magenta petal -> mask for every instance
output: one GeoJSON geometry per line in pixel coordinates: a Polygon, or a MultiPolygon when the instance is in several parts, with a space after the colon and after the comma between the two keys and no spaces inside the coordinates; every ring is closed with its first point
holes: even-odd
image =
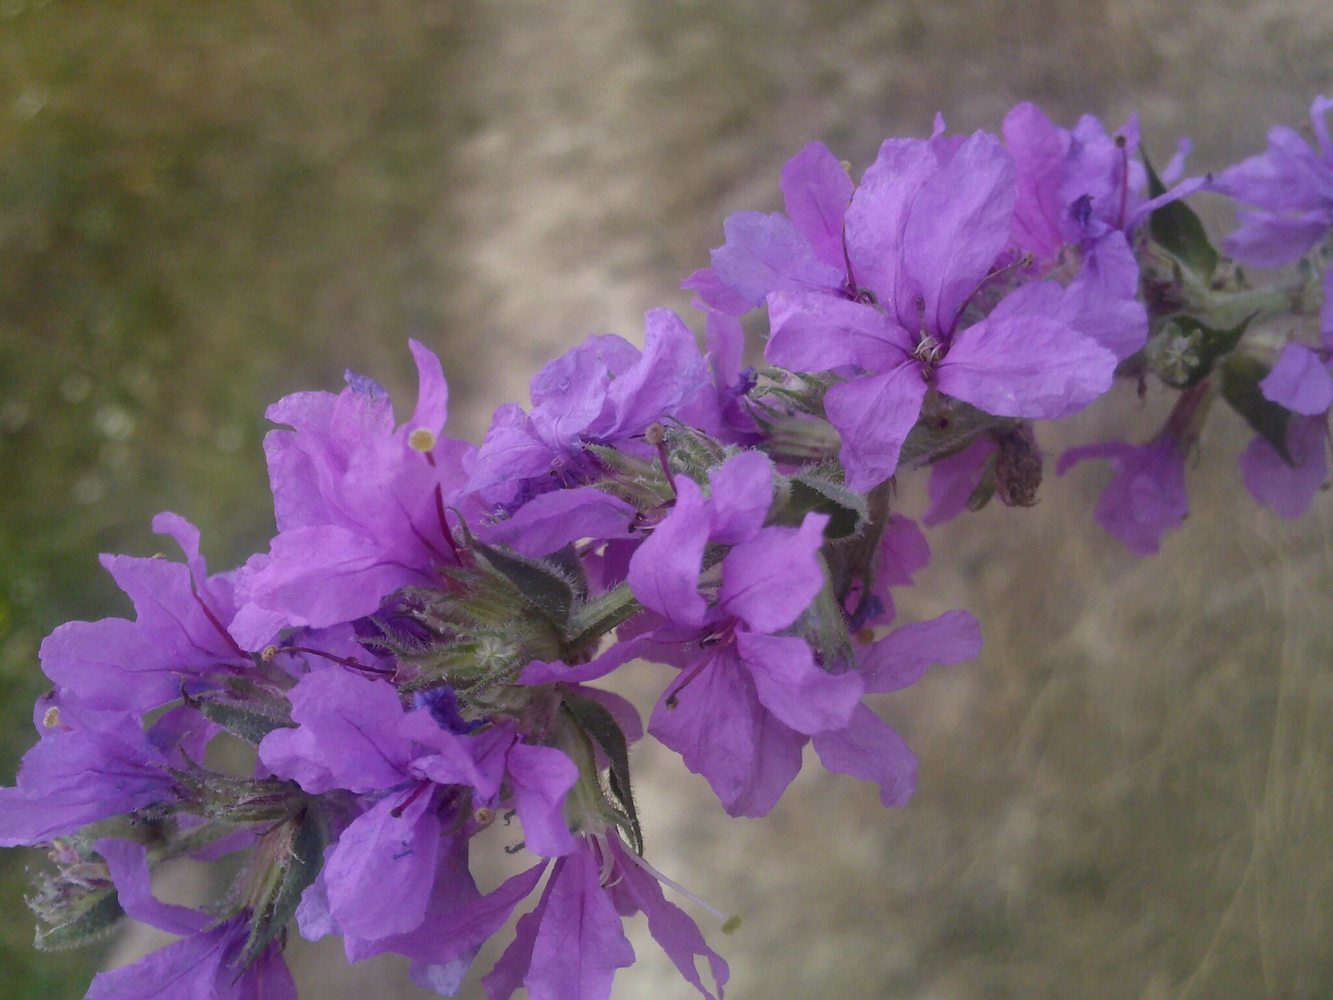
{"type": "Polygon", "coordinates": [[[916,682],[932,664],[950,664],[965,661],[978,655],[982,645],[980,627],[975,617],[965,611],[955,610],[928,621],[903,626],[881,640],[861,649],[858,658],[858,667],[868,693],[886,693],[902,689],[916,682]]]}
{"type": "Polygon", "coordinates": [[[675,481],[677,496],[674,508],[638,549],[631,560],[627,579],[631,590],[641,603],[678,625],[700,625],[705,619],[706,604],[698,589],[704,550],[708,540],[710,518],[698,485],[688,477],[678,476],[675,481]]]}
{"type": "Polygon", "coordinates": [[[915,789],[917,776],[917,758],[900,736],[865,705],[857,705],[848,725],[843,729],[816,734],[813,738],[813,744],[824,766],[831,771],[873,782],[880,786],[880,798],[883,806],[890,807],[906,804],[915,789]]]}
{"type": "Polygon", "coordinates": [[[851,365],[871,371],[884,371],[901,363],[912,352],[912,337],[890,318],[869,305],[825,294],[772,293],[768,299],[771,335],[765,350],[765,359],[771,364],[796,372],[828,371],[851,365]]]}
{"type": "Polygon", "coordinates": [[[601,869],[591,850],[584,848],[561,860],[552,874],[546,897],[546,906],[533,946],[529,971],[524,980],[531,1000],[609,1000],[615,970],[632,965],[636,954],[624,934],[621,918],[600,883],[601,869]]]}
{"type": "Polygon", "coordinates": [[[715,544],[734,545],[754,537],[762,527],[773,500],[773,462],[760,451],[747,450],[732,457],[709,472],[711,521],[710,538],[715,544]]]}
{"type": "Polygon", "coordinates": [[[585,538],[604,539],[632,537],[630,526],[636,512],[629,503],[593,487],[578,487],[539,495],[522,506],[508,519],[478,529],[479,538],[490,544],[506,544],[522,555],[536,557],[554,552],[568,544],[585,538]]]}
{"type": "Polygon", "coordinates": [[[565,796],[578,779],[578,768],[563,752],[552,748],[516,743],[510,750],[507,760],[507,768],[518,814],[523,826],[527,848],[539,856],[556,857],[568,854],[575,846],[564,816],[565,796]]]}
{"type": "Polygon", "coordinates": [[[823,586],[824,574],[818,554],[823,542],[823,529],[828,519],[826,515],[807,514],[800,528],[772,527],[763,529],[751,540],[734,547],[723,561],[723,581],[718,597],[722,607],[760,632],[776,632],[789,627],[810,604],[823,586]]]}
{"type": "Polygon", "coordinates": [[[809,735],[845,727],[865,688],[858,673],[830,674],[816,666],[809,646],[800,637],[763,635],[741,631],[736,637],[740,658],[752,676],[759,701],[782,722],[797,732],[809,735]]]}
{"type": "Polygon", "coordinates": [[[827,417],[842,437],[840,459],[845,469],[847,485],[853,490],[866,491],[890,477],[896,471],[903,442],[918,419],[926,388],[919,365],[912,360],[878,376],[857,379],[832,387],[825,397],[827,417]]]}
{"type": "Polygon", "coordinates": [[[1333,403],[1333,376],[1313,351],[1301,345],[1289,343],[1283,349],[1272,369],[1260,383],[1260,389],[1265,398],[1293,412],[1307,416],[1313,416],[1327,412],[1333,403]]]}
{"type": "Polygon", "coordinates": [[[938,389],[997,416],[1055,419],[1074,413],[1108,390],[1117,361],[1113,354],[1062,322],[1032,314],[993,316],[959,333],[937,371],[938,389]]]}
{"type": "Polygon", "coordinates": [[[406,796],[400,793],[386,796],[347,826],[328,855],[324,875],[330,910],[342,933],[348,936],[372,940],[411,931],[423,921],[439,861],[440,821],[435,815],[436,794],[427,790],[399,809],[406,796]]]}
{"type": "MultiPolygon", "coordinates": [[[[969,137],[946,164],[923,185],[911,206],[903,237],[903,268],[910,277],[910,296],[923,298],[925,327],[943,335],[951,332],[964,302],[972,295],[1007,242],[1016,198],[1013,161],[996,137],[980,131],[969,137]]],[[[896,304],[900,323],[906,321],[902,287],[896,304]]]]}
{"type": "Polygon", "coordinates": [[[841,272],[845,266],[843,247],[843,225],[845,213],[853,191],[853,182],[840,161],[821,143],[815,142],[808,145],[783,166],[780,183],[787,215],[808,240],[819,259],[841,272]]]}
{"type": "Polygon", "coordinates": [[[640,359],[627,370],[619,373],[607,387],[606,396],[611,422],[596,421],[588,428],[588,433],[606,437],[641,433],[649,424],[664,418],[692,400],[710,382],[707,367],[698,349],[694,334],[673,310],[657,308],[645,313],[645,348],[640,359]]]}
{"type": "Polygon", "coordinates": [[[727,963],[707,945],[697,925],[682,909],[667,901],[657,880],[640,866],[614,835],[607,838],[621,879],[621,885],[637,909],[644,914],[648,922],[649,932],[688,983],[693,986],[708,1000],[722,1000],[723,988],[730,977],[727,963]],[[706,958],[718,997],[706,988],[696,968],[696,957],[706,958]]]}
{"type": "Polygon", "coordinates": [[[95,843],[94,847],[107,863],[108,870],[115,885],[121,908],[133,919],[172,933],[186,935],[199,933],[213,923],[213,916],[188,907],[162,903],[153,896],[147,859],[147,848],[143,845],[124,840],[102,839],[95,843]]]}
{"type": "Polygon", "coordinates": [[[1002,130],[1006,147],[1014,159],[1016,168],[1017,196],[1011,228],[1014,241],[1020,249],[1034,253],[1040,260],[1050,260],[1056,256],[1063,242],[1060,225],[1063,205],[1060,193],[1070,141],[1069,132],[1059,128],[1035,105],[1025,102],[1014,107],[1005,117],[1002,130]]]}

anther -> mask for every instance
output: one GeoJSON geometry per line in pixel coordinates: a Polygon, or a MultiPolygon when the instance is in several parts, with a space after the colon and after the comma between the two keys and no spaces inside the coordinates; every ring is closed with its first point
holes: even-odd
{"type": "Polygon", "coordinates": [[[430,453],[436,446],[438,439],[434,432],[426,428],[416,428],[408,435],[408,444],[413,450],[425,454],[430,453]]]}

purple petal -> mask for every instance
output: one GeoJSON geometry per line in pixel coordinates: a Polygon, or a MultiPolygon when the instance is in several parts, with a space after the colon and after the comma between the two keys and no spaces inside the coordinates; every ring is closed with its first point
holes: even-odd
{"type": "Polygon", "coordinates": [[[1245,486],[1254,498],[1284,518],[1293,519],[1302,515],[1325,483],[1328,472],[1326,453],[1328,430],[1325,418],[1307,417],[1293,417],[1288,423],[1286,443],[1294,464],[1289,466],[1271,445],[1261,437],[1254,438],[1241,457],[1240,462],[1245,486]]]}
{"type": "Polygon", "coordinates": [[[655,705],[648,731],[663,744],[679,753],[688,770],[704,776],[731,816],[763,816],[769,812],[800,769],[804,738],[769,714],[758,701],[751,673],[740,665],[732,651],[718,651],[702,664],[688,669],[655,705]]]}
{"type": "Polygon", "coordinates": [[[1064,242],[1060,226],[1063,204],[1060,193],[1070,141],[1070,133],[1055,126],[1041,110],[1031,103],[1020,103],[1005,116],[1002,130],[1006,147],[1015,161],[1017,196],[1011,228],[1012,238],[1019,248],[1033,253],[1041,260],[1052,260],[1064,242]]]}
{"type": "MultiPolygon", "coordinates": [[[[514,938],[482,981],[488,1000],[506,1000],[524,984],[524,979],[530,967],[536,938],[545,914],[551,888],[549,882],[535,909],[520,917],[516,924],[514,938]]],[[[557,867],[563,864],[563,860],[557,863],[557,867]]]]}
{"type": "Polygon", "coordinates": [[[524,668],[517,683],[528,686],[555,683],[583,683],[603,677],[624,664],[645,655],[650,644],[648,638],[640,636],[633,639],[615,644],[588,663],[575,666],[561,662],[534,661],[524,668]]]}
{"type": "Polygon", "coordinates": [[[162,903],[153,896],[147,859],[147,848],[143,845],[124,840],[100,839],[93,845],[106,862],[122,909],[133,919],[175,934],[187,935],[200,933],[214,921],[210,915],[188,907],[162,903]]]}
{"type": "Polygon", "coordinates": [[[600,865],[586,847],[563,859],[554,870],[547,890],[546,907],[532,948],[531,963],[524,983],[532,1000],[609,1000],[615,970],[631,965],[636,956],[623,931],[621,918],[600,883],[600,865]]]}
{"type": "Polygon", "coordinates": [[[1117,361],[1113,354],[1062,322],[1035,314],[999,315],[999,309],[988,318],[960,333],[937,370],[938,389],[996,416],[1054,419],[1074,413],[1108,390],[1117,361]]]}
{"type": "Polygon", "coordinates": [[[416,407],[412,417],[405,427],[407,433],[420,428],[439,436],[447,420],[448,389],[439,358],[436,354],[414,339],[409,339],[409,346],[418,370],[418,395],[416,407]]]}
{"type": "Polygon", "coordinates": [[[828,391],[825,400],[827,417],[843,438],[839,458],[845,469],[848,488],[865,492],[890,477],[896,470],[902,445],[918,418],[927,387],[918,364],[910,361],[882,374],[837,385],[828,391]]]}
{"type": "Polygon", "coordinates": [[[494,490],[498,500],[508,501],[515,495],[522,480],[543,476],[549,472],[559,452],[539,436],[529,416],[516,404],[504,404],[496,410],[467,482],[466,490],[473,492],[485,492],[489,498],[494,490]]]}
{"type": "Polygon", "coordinates": [[[615,836],[609,836],[608,840],[624,892],[646,917],[650,933],[687,982],[694,987],[708,1000],[715,1000],[714,995],[705,987],[696,967],[696,956],[707,959],[717,995],[716,1000],[722,1000],[723,988],[730,977],[727,963],[707,945],[697,925],[682,909],[667,901],[656,879],[640,866],[615,836]]]}
{"type": "Polygon", "coordinates": [[[932,664],[951,664],[971,659],[979,654],[982,644],[979,622],[967,611],[955,610],[928,621],[903,626],[879,641],[860,650],[858,657],[858,669],[864,681],[867,693],[886,693],[902,689],[916,682],[932,664]]]}
{"type": "Polygon", "coordinates": [[[437,795],[429,789],[403,806],[398,805],[406,797],[402,792],[386,796],[346,827],[329,855],[323,872],[330,910],[343,935],[371,940],[412,931],[423,921],[436,872],[441,832],[440,820],[433,814],[437,795]]]}
{"type": "Polygon", "coordinates": [[[732,457],[709,472],[711,521],[710,538],[715,544],[732,545],[752,539],[761,530],[773,500],[773,462],[760,451],[747,450],[732,457]]]}
{"type": "Polygon", "coordinates": [[[705,619],[706,603],[697,591],[703,556],[708,539],[710,518],[698,485],[688,477],[678,476],[675,481],[677,496],[675,505],[668,516],[657,525],[632,558],[627,579],[631,590],[641,603],[678,625],[700,625],[705,619]]]}
{"type": "Polygon", "coordinates": [[[542,857],[558,857],[567,854],[574,849],[574,843],[564,816],[565,796],[578,780],[578,768],[563,752],[552,748],[517,743],[510,749],[507,761],[508,772],[518,814],[523,826],[527,848],[542,857]]]}
{"type": "Polygon", "coordinates": [[[797,732],[807,735],[845,727],[865,687],[857,673],[830,674],[816,666],[809,646],[800,637],[763,635],[741,631],[736,637],[740,659],[752,675],[759,701],[783,723],[797,732]]]}
{"type": "Polygon", "coordinates": [[[967,509],[968,502],[979,483],[987,463],[999,446],[988,436],[981,436],[962,451],[932,464],[928,488],[931,506],[922,519],[923,525],[934,526],[949,521],[967,509]]]}
{"type": "Polygon", "coordinates": [[[1309,348],[1289,342],[1284,348],[1270,372],[1260,383],[1260,389],[1265,398],[1291,411],[1307,416],[1313,416],[1327,412],[1333,403],[1333,377],[1318,356],[1309,348]]]}
{"type": "Polygon", "coordinates": [[[841,272],[845,266],[843,247],[843,221],[853,190],[853,182],[842,164],[821,142],[808,145],[783,166],[780,184],[784,197],[786,214],[807,239],[819,259],[841,272]]]}
{"type": "Polygon", "coordinates": [[[1188,501],[1185,484],[1185,465],[1186,449],[1167,433],[1146,445],[1132,446],[1122,442],[1109,442],[1069,450],[1061,458],[1056,470],[1059,475],[1081,460],[1103,458],[1114,462],[1116,473],[1099,500],[1094,514],[1098,523],[1131,551],[1142,556],[1159,552],[1162,536],[1168,531],[1178,529],[1188,514],[1188,501]]]}
{"type": "Polygon", "coordinates": [[[706,308],[731,317],[739,316],[755,308],[755,304],[720,278],[712,267],[697,270],[681,283],[681,288],[695,292],[694,303],[697,308],[706,308]]]}
{"type": "Polygon", "coordinates": [[[840,288],[845,280],[842,270],[821,260],[806,237],[791,221],[781,214],[766,215],[755,212],[741,212],[728,217],[724,224],[726,243],[711,252],[712,270],[720,282],[733,289],[752,307],[760,305],[768,293],[775,291],[804,291],[840,288]]]}
{"type": "MultiPolygon", "coordinates": [[[[940,169],[937,158],[928,141],[892,139],[883,143],[874,162],[866,171],[854,194],[845,218],[847,254],[851,260],[857,287],[872,290],[881,303],[898,304],[902,279],[904,233],[912,205],[926,180],[940,169]]],[[[898,317],[902,323],[906,310],[899,308],[898,317]]]]}
{"type": "Polygon", "coordinates": [[[881,803],[887,807],[900,806],[908,801],[916,787],[917,773],[917,758],[900,736],[875,715],[868,707],[858,704],[847,726],[841,729],[817,734],[813,737],[813,744],[824,766],[831,771],[879,784],[881,803]]]}
{"type": "Polygon", "coordinates": [[[1148,327],[1146,309],[1138,300],[1139,272],[1137,261],[1123,233],[1114,230],[1108,232],[1086,251],[1082,268],[1062,296],[1052,318],[1066,320],[1071,327],[1113,353],[1119,361],[1140,350],[1146,342],[1148,327]]]}
{"type": "Polygon", "coordinates": [[[617,376],[606,389],[606,396],[611,418],[610,423],[594,422],[589,428],[589,433],[609,437],[641,433],[649,424],[662,419],[690,401],[711,384],[707,367],[698,350],[694,335],[674,311],[654,308],[645,314],[645,349],[641,358],[630,368],[617,376]]]}
{"type": "Polygon", "coordinates": [[[722,585],[718,595],[720,605],[730,614],[738,617],[756,631],[772,633],[789,627],[811,603],[824,585],[824,573],[818,554],[823,542],[823,529],[828,520],[827,515],[807,514],[800,528],[772,527],[763,529],[750,541],[735,546],[724,559],[722,585]]]}
{"type": "MultiPolygon", "coordinates": [[[[1013,161],[994,136],[979,131],[968,138],[953,157],[922,186],[910,209],[903,235],[904,268],[909,277],[910,295],[923,299],[925,328],[939,334],[951,333],[960,310],[981,283],[1008,240],[1016,196],[1013,161]]],[[[901,287],[896,305],[900,322],[907,326],[905,311],[916,309],[904,301],[901,287]]]]}
{"type": "Polygon", "coordinates": [[[506,544],[522,555],[536,557],[555,552],[568,544],[585,538],[604,539],[632,537],[630,525],[636,513],[635,507],[593,486],[540,494],[522,506],[508,519],[478,529],[478,535],[489,544],[506,544]]]}
{"type": "Polygon", "coordinates": [[[392,684],[368,680],[338,666],[307,673],[288,694],[297,728],[276,729],[265,736],[259,747],[259,759],[276,775],[296,780],[307,791],[318,794],[336,787],[362,794],[400,784],[408,778],[406,767],[412,755],[409,741],[399,733],[405,718],[398,696],[392,684]]]}
{"type": "Polygon", "coordinates": [[[912,337],[890,318],[869,305],[828,295],[773,293],[768,300],[771,334],[764,356],[770,364],[799,372],[828,371],[851,365],[875,372],[887,370],[901,363],[913,349],[912,337]]]}
{"type": "Polygon", "coordinates": [[[1231,256],[1244,263],[1267,268],[1282,267],[1297,260],[1315,246],[1326,234],[1333,223],[1328,208],[1289,215],[1244,211],[1236,213],[1239,225],[1226,239],[1225,248],[1231,256]]]}

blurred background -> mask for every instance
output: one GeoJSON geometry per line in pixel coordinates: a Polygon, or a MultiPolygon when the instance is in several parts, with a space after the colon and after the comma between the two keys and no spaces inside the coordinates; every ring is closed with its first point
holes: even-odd
{"type": "MultiPolygon", "coordinates": [[[[443,354],[453,393],[451,429],[478,440],[496,403],[522,399],[539,364],[591,333],[615,331],[638,341],[646,308],[689,305],[677,282],[706,259],[730,211],[778,208],[777,170],[806,141],[821,139],[861,171],[885,135],[927,135],[936,110],[957,130],[995,129],[1013,102],[1032,98],[1065,126],[1086,110],[1117,124],[1136,109],[1159,163],[1189,134],[1195,170],[1214,169],[1261,149],[1270,123],[1303,124],[1314,93],[1333,94],[1333,8],[1323,0],[923,2],[383,0],[373,3],[0,0],[0,783],[31,741],[39,640],[61,621],[130,613],[95,559],[99,551],[155,553],[150,516],[170,508],[196,521],[215,571],[265,547],[273,526],[261,449],[264,406],[289,390],[339,387],[344,366],[377,377],[407,406],[415,384],[405,339],[415,335],[443,354]]],[[[904,621],[966,606],[982,618],[987,644],[980,661],[936,672],[885,709],[922,757],[920,792],[910,807],[886,814],[871,788],[808,768],[770,819],[728,821],[704,785],[651,744],[638,750],[642,805],[653,863],[746,921],[732,937],[703,928],[732,964],[735,999],[1302,998],[1333,997],[1333,626],[1328,615],[1333,519],[1326,495],[1301,523],[1281,523],[1244,497],[1234,462],[1249,434],[1218,413],[1191,476],[1194,515],[1155,560],[1136,561],[1098,531],[1089,514],[1108,472],[1090,466],[1046,486],[1037,511],[988,510],[931,536],[936,561],[900,603],[904,621]]],[[[76,998],[111,952],[46,956],[31,951],[21,851],[0,857],[0,997],[76,998]]],[[[346,968],[336,949],[292,947],[299,980],[312,997],[421,996],[392,960],[346,968]]],[[[1119,428],[1150,435],[1170,401],[1121,395],[1042,438],[1049,453],[1119,428]]],[[[617,998],[692,996],[637,925],[640,964],[617,978],[617,998]]],[[[646,665],[635,678],[645,705],[662,678],[646,665]]]]}

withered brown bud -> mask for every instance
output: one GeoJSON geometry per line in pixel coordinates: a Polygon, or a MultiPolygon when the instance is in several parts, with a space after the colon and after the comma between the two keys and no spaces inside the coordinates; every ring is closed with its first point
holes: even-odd
{"type": "Polygon", "coordinates": [[[996,493],[1006,506],[1030,507],[1036,504],[1038,491],[1042,478],[1042,459],[1031,424],[1021,423],[1007,428],[993,430],[991,434],[999,447],[994,466],[996,493]]]}

